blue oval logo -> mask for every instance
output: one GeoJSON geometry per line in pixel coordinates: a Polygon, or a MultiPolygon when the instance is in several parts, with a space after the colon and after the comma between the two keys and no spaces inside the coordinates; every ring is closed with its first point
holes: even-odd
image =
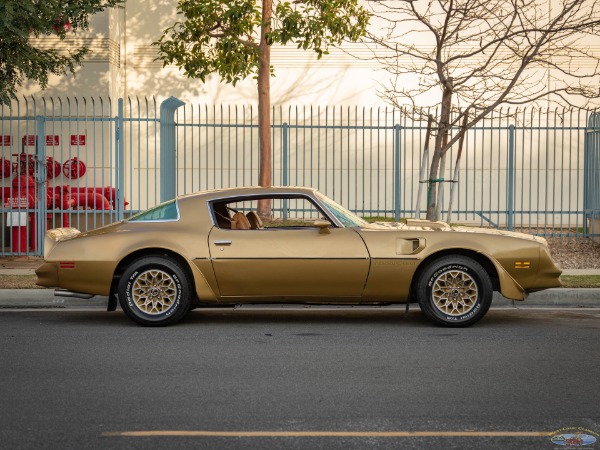
{"type": "Polygon", "coordinates": [[[569,447],[578,447],[583,446],[590,445],[594,444],[597,440],[595,436],[590,435],[586,434],[574,433],[570,433],[568,434],[561,434],[553,436],[551,440],[554,444],[569,447]]]}

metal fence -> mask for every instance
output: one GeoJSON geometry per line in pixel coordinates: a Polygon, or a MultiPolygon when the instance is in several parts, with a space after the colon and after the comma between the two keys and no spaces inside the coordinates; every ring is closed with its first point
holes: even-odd
{"type": "MultiPolygon", "coordinates": [[[[69,225],[90,230],[157,204],[166,191],[181,194],[216,188],[256,185],[258,180],[259,150],[256,108],[241,106],[193,106],[139,98],[115,101],[99,98],[62,99],[58,98],[38,99],[27,98],[0,109],[0,182],[2,197],[0,208],[0,255],[41,255],[45,228],[69,225]],[[169,149],[173,150],[173,167],[167,167],[169,149]]],[[[496,112],[467,133],[453,209],[453,222],[521,230],[545,236],[586,238],[600,236],[600,116],[583,110],[506,110],[496,112]]],[[[415,215],[426,125],[392,108],[325,107],[274,107],[272,111],[273,184],[312,186],[362,216],[394,220],[415,215]]],[[[454,173],[454,153],[450,151],[443,179],[454,173]]],[[[445,183],[442,204],[447,207],[450,183],[445,183]]],[[[419,209],[425,211],[425,195],[419,209]]]]}

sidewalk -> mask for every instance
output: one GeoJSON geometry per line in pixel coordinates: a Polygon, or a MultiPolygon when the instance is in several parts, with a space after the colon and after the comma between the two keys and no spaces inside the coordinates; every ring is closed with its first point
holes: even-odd
{"type": "Polygon", "coordinates": [[[42,264],[43,260],[37,257],[20,257],[15,258],[0,258],[0,275],[34,275],[37,268],[42,264]]]}

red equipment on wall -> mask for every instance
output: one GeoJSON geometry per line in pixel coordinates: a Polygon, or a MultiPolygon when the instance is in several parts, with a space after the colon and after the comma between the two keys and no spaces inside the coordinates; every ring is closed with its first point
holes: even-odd
{"type": "Polygon", "coordinates": [[[33,155],[27,154],[24,152],[13,154],[13,156],[18,156],[18,162],[13,164],[13,172],[16,173],[23,174],[28,173],[29,175],[33,175],[35,171],[35,159],[33,155]]]}
{"type": "MultiPolygon", "coordinates": [[[[30,248],[36,249],[36,222],[35,213],[26,214],[26,209],[30,209],[35,207],[36,191],[36,185],[35,180],[31,175],[24,173],[13,179],[8,201],[8,205],[13,209],[12,216],[18,223],[11,223],[11,251],[17,253],[23,253],[27,251],[27,226],[29,222],[31,230],[30,237],[30,248]]],[[[25,171],[26,166],[23,166],[23,171],[25,171]]]]}
{"type": "MultiPolygon", "coordinates": [[[[78,179],[86,173],[86,165],[75,156],[62,165],[52,157],[46,157],[46,167],[39,167],[36,156],[22,152],[13,155],[17,162],[4,158],[0,158],[0,179],[9,177],[12,172],[16,174],[9,187],[0,188],[0,198],[8,216],[6,222],[11,229],[11,252],[16,253],[25,253],[30,250],[35,251],[37,246],[37,235],[36,231],[39,211],[35,212],[38,207],[39,197],[39,180],[35,180],[40,170],[46,170],[47,180],[55,179],[63,173],[65,178],[78,179]]],[[[116,192],[115,187],[71,187],[67,185],[52,187],[48,185],[46,192],[46,202],[48,211],[45,218],[50,229],[53,216],[58,213],[62,214],[62,227],[69,227],[69,210],[79,208],[99,210],[106,210],[117,209],[116,192]]],[[[125,207],[130,204],[123,199],[125,207]]]]}
{"type": "Polygon", "coordinates": [[[10,176],[12,171],[11,165],[10,161],[4,158],[0,158],[0,179],[6,178],[10,176]]]}
{"type": "Polygon", "coordinates": [[[73,193],[72,195],[75,200],[75,206],[81,206],[88,207],[92,209],[101,210],[111,210],[111,207],[109,202],[103,195],[95,193],[83,193],[77,194],[73,193]]]}
{"type": "Polygon", "coordinates": [[[52,157],[48,157],[46,158],[47,170],[47,178],[49,179],[53,179],[60,175],[62,169],[61,164],[52,157]]]}
{"type": "MultiPolygon", "coordinates": [[[[58,209],[65,210],[73,208],[75,205],[75,201],[70,194],[70,186],[58,186],[54,188],[48,186],[47,193],[47,205],[48,209],[58,209]]],[[[62,227],[69,227],[69,214],[66,212],[62,212],[62,227]]],[[[52,213],[48,213],[46,218],[48,223],[47,228],[50,228],[50,222],[52,218],[52,213]]]]}
{"type": "MultiPolygon", "coordinates": [[[[116,198],[116,188],[108,186],[103,188],[99,187],[72,187],[70,191],[74,194],[82,194],[87,193],[89,197],[92,194],[101,195],[105,197],[110,203],[110,208],[102,208],[105,209],[117,209],[116,198]]],[[[128,201],[124,201],[124,206],[130,205],[128,201]]]]}
{"type": "Polygon", "coordinates": [[[86,167],[84,163],[80,161],[76,156],[64,163],[63,168],[63,174],[68,178],[72,179],[76,179],[82,177],[86,172],[86,167]]]}

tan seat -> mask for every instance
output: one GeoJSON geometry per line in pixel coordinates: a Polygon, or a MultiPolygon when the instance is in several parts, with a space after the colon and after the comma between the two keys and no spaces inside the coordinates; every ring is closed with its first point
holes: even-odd
{"type": "Polygon", "coordinates": [[[247,217],[241,212],[236,212],[231,219],[231,229],[238,230],[247,230],[251,229],[251,226],[249,221],[247,217]]]}
{"type": "Polygon", "coordinates": [[[255,211],[250,211],[245,215],[248,220],[250,224],[251,230],[262,229],[263,225],[262,221],[259,216],[255,211]]]}
{"type": "Polygon", "coordinates": [[[214,205],[214,209],[216,225],[220,228],[231,229],[231,219],[225,205],[226,204],[218,203],[214,205]]]}

